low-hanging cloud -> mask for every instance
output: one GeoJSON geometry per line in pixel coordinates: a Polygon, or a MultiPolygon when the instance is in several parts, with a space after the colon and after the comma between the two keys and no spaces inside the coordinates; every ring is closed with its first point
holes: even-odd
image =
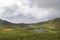
{"type": "Polygon", "coordinates": [[[0,19],[2,19],[15,23],[32,23],[41,22],[49,20],[56,18],[60,18],[60,0],[10,0],[6,1],[8,0],[3,1],[5,0],[0,0],[0,19]]]}

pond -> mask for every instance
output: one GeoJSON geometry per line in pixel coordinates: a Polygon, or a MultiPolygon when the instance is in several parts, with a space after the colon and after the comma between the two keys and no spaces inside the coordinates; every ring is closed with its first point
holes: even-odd
{"type": "Polygon", "coordinates": [[[36,32],[46,32],[47,31],[46,28],[40,28],[32,31],[36,32]]]}

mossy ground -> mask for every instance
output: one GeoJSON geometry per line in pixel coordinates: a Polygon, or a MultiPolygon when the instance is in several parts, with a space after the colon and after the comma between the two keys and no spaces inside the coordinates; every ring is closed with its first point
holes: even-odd
{"type": "Polygon", "coordinates": [[[0,40],[60,40],[60,33],[58,32],[53,33],[51,32],[33,32],[29,30],[27,30],[23,28],[0,28],[0,40]]]}

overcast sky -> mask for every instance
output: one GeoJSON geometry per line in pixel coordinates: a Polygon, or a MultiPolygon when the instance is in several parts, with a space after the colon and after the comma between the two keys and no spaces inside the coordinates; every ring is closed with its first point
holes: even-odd
{"type": "Polygon", "coordinates": [[[0,0],[0,19],[2,19],[15,23],[32,23],[41,22],[49,20],[56,18],[60,18],[60,0],[0,0]]]}

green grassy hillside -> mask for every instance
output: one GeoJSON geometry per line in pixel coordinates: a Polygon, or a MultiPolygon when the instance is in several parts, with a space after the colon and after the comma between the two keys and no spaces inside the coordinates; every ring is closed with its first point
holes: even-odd
{"type": "Polygon", "coordinates": [[[60,18],[56,18],[58,19],[50,20],[45,22],[32,24],[13,24],[4,20],[0,20],[0,40],[60,40],[60,18]]]}
{"type": "Polygon", "coordinates": [[[39,29],[44,28],[48,31],[46,32],[50,32],[59,31],[60,27],[60,18],[56,18],[58,19],[50,20],[45,22],[34,24],[32,24],[28,25],[27,29],[32,29],[30,30],[35,29],[39,29]]]}

